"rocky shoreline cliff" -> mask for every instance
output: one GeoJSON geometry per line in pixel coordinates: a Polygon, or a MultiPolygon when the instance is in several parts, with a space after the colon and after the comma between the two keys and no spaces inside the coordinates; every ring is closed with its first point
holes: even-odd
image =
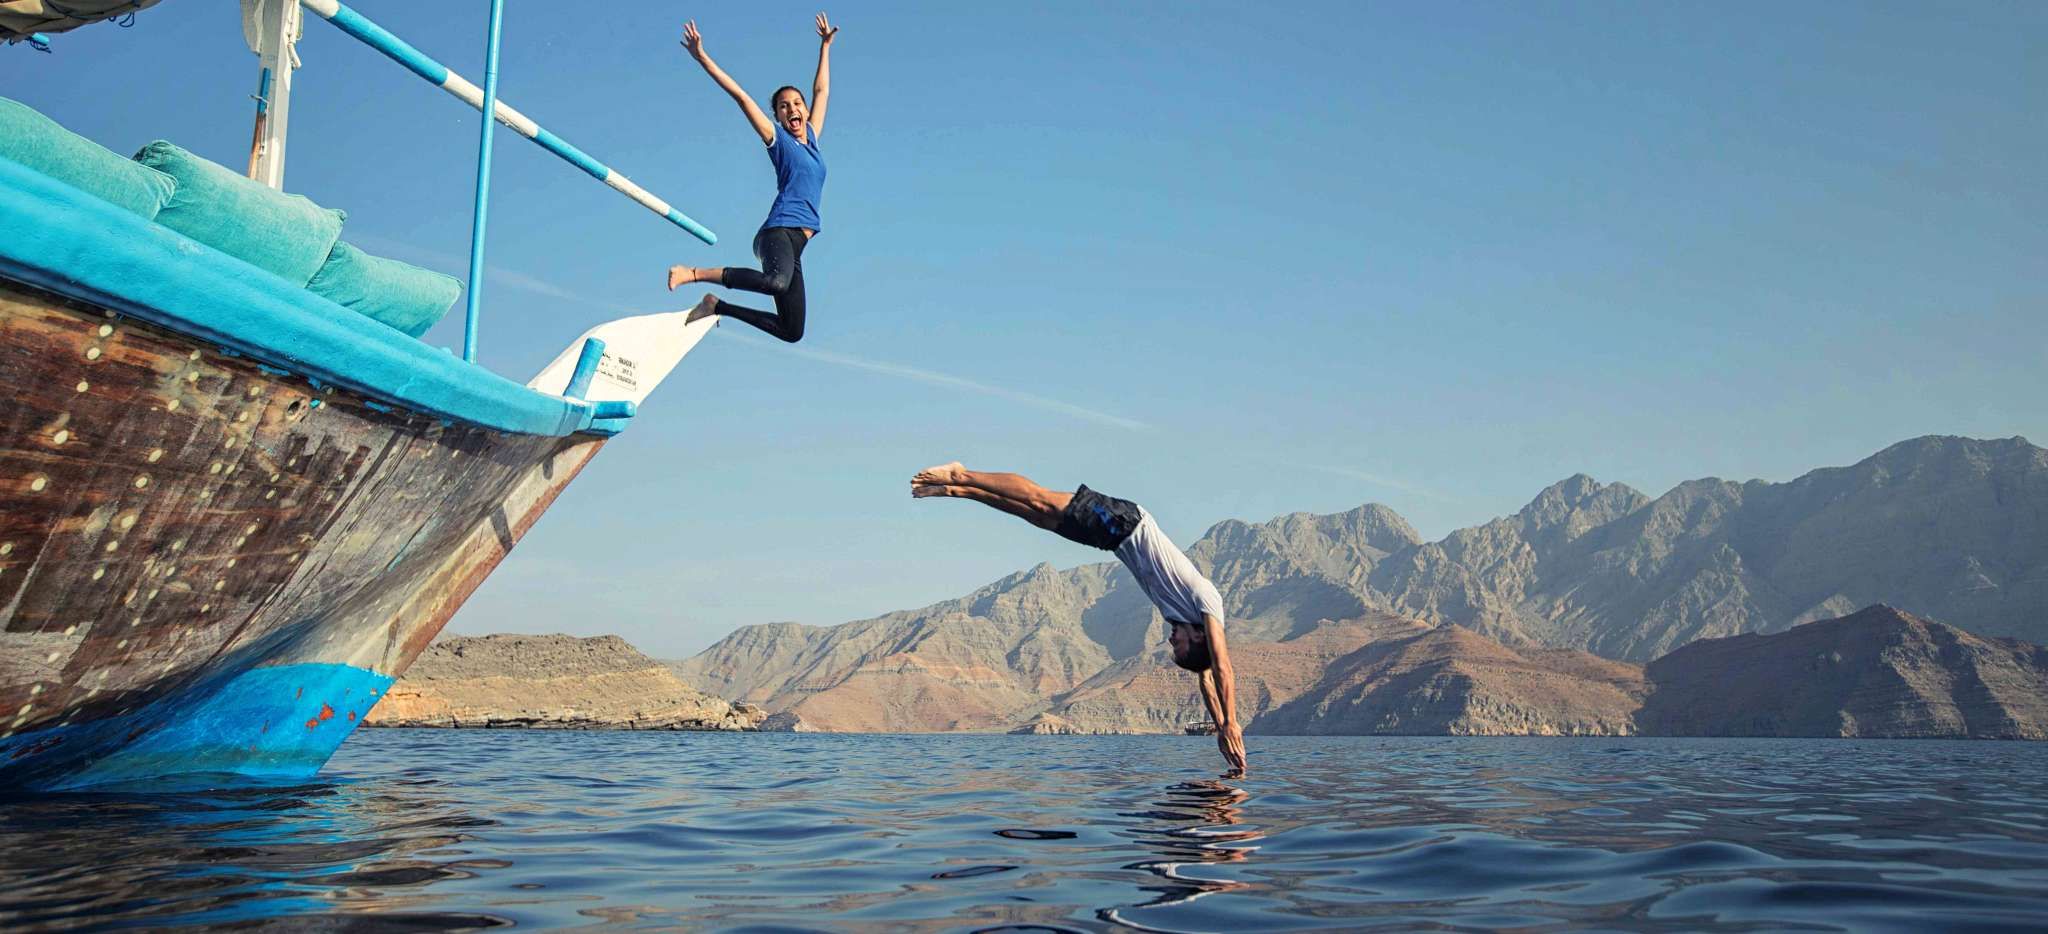
{"type": "Polygon", "coordinates": [[[364,718],[365,727],[408,727],[600,729],[742,731],[760,729],[769,714],[752,704],[735,704],[688,686],[663,663],[643,654],[618,636],[498,635],[447,638],[432,645],[364,718]]]}

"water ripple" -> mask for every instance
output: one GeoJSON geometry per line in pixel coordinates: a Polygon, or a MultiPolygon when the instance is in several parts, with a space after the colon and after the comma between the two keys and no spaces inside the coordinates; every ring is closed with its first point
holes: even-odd
{"type": "Polygon", "coordinates": [[[355,930],[607,925],[735,930],[1157,931],[1417,929],[2040,930],[2048,901],[2048,744],[1848,741],[1255,737],[1252,778],[1217,781],[1203,743],[1174,737],[840,736],[385,730],[359,733],[318,781],[266,786],[197,779],[154,789],[0,799],[0,927],[159,926],[278,922],[355,930]]]}

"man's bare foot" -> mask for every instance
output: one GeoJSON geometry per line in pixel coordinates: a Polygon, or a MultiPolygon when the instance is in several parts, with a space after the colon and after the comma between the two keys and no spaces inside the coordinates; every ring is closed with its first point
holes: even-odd
{"type": "Polygon", "coordinates": [[[719,301],[714,295],[707,293],[701,298],[699,303],[692,309],[686,317],[685,325],[707,317],[717,316],[719,301]]]}
{"type": "Polygon", "coordinates": [[[911,480],[915,484],[964,485],[966,472],[961,462],[955,461],[920,470],[911,480]]]}
{"type": "Polygon", "coordinates": [[[668,269],[667,287],[671,292],[680,285],[700,281],[700,272],[698,268],[685,265],[674,265],[668,269]]]}
{"type": "Polygon", "coordinates": [[[914,498],[923,498],[943,496],[950,496],[950,488],[947,484],[935,483],[913,483],[911,491],[914,498]]]}

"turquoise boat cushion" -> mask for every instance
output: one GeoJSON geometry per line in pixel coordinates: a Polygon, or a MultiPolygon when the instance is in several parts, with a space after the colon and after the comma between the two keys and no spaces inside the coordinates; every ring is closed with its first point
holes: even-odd
{"type": "Polygon", "coordinates": [[[347,310],[307,289],[5,158],[0,160],[0,276],[135,316],[187,337],[197,348],[215,344],[312,380],[349,388],[396,407],[508,432],[561,436],[593,427],[613,431],[617,424],[596,425],[593,404],[528,388],[347,310]]]}
{"type": "Polygon", "coordinates": [[[316,294],[416,338],[423,334],[448,312],[463,287],[455,277],[390,259],[371,255],[344,241],[337,241],[324,263],[306,287],[316,294]]]}
{"type": "Polygon", "coordinates": [[[138,164],[68,130],[36,110],[0,96],[0,155],[15,161],[149,220],[156,217],[172,196],[178,184],[171,176],[148,166],[138,164]]]}
{"type": "Polygon", "coordinates": [[[304,287],[325,262],[340,233],[345,214],[321,207],[303,196],[282,193],[197,156],[169,142],[156,141],[135,154],[136,161],[176,178],[176,190],[155,220],[162,225],[276,275],[296,286],[304,287]]]}

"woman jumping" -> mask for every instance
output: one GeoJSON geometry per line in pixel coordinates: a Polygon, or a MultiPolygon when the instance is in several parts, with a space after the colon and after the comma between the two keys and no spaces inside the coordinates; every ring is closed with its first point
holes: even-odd
{"type": "Polygon", "coordinates": [[[802,339],[805,326],[805,290],[800,257],[810,238],[821,229],[818,208],[827,171],[817,144],[825,120],[829,89],[829,50],[837,31],[822,12],[815,17],[820,46],[811,102],[807,105],[799,89],[789,85],[777,90],[770,101],[775,118],[772,122],[737,83],[718,66],[704,49],[702,38],[693,21],[685,24],[683,44],[716,83],[733,98],[765,144],[776,173],[778,192],[768,216],[754,240],[752,248],[762,268],[671,266],[666,282],[671,291],[686,283],[706,282],[772,296],[777,311],[770,313],[727,303],[707,293],[686,320],[718,315],[737,319],[791,344],[802,339]]]}

